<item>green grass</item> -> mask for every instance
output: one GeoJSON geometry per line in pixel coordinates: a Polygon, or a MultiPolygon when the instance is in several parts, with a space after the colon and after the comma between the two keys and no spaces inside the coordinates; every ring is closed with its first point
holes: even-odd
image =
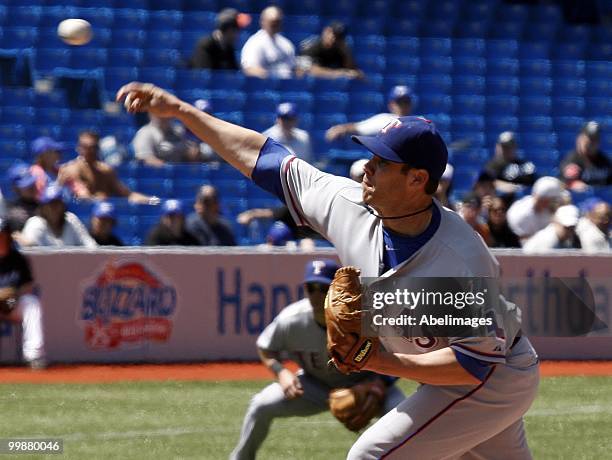
{"type": "MultiPolygon", "coordinates": [[[[263,387],[265,382],[149,382],[96,385],[12,384],[0,385],[0,437],[63,437],[65,455],[48,458],[77,459],[103,458],[148,459],[186,458],[211,459],[226,459],[237,440],[241,421],[250,396],[263,387]]],[[[539,396],[526,419],[529,442],[536,459],[597,459],[612,458],[612,378],[597,377],[589,378],[543,378],[539,396]]],[[[282,419],[275,422],[258,459],[342,459],[356,436],[343,428],[326,412],[315,417],[282,419]]],[[[414,386],[403,382],[402,388],[409,393],[414,386]]],[[[18,459],[30,458],[21,454],[18,459]]]]}

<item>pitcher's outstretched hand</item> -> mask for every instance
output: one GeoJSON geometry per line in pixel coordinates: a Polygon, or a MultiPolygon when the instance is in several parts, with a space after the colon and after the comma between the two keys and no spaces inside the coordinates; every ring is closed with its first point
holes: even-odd
{"type": "Polygon", "coordinates": [[[142,112],[148,112],[159,117],[172,117],[177,115],[181,102],[177,97],[162,89],[150,83],[130,82],[119,89],[116,95],[116,101],[123,101],[124,106],[129,113],[142,112]]]}

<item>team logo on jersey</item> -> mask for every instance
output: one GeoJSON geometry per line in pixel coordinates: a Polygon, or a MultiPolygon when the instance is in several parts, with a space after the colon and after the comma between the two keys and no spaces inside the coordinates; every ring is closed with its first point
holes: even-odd
{"type": "Polygon", "coordinates": [[[166,282],[149,267],[139,262],[112,262],[105,266],[102,271],[86,282],[82,295],[82,299],[78,318],[84,328],[84,338],[87,345],[95,349],[116,349],[122,346],[138,345],[147,342],[167,342],[171,336],[174,316],[177,304],[177,293],[174,286],[166,282]]]}

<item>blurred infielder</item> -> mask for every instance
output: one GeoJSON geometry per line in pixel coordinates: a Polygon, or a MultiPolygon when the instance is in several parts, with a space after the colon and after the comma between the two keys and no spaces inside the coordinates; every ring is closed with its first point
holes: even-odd
{"type": "Polygon", "coordinates": [[[258,352],[262,361],[277,377],[278,381],[266,387],[252,398],[244,420],[240,440],[230,458],[238,460],[254,459],[257,451],[264,440],[274,418],[281,417],[313,415],[329,409],[349,429],[357,431],[367,425],[371,418],[387,412],[400,403],[406,396],[393,384],[395,379],[385,378],[369,372],[344,375],[332,366],[328,366],[329,357],[326,346],[324,302],[329,285],[338,267],[337,263],[331,260],[314,260],[306,264],[304,282],[306,298],[285,307],[269,326],[262,332],[257,341],[258,352]],[[298,363],[301,368],[296,374],[283,367],[280,361],[282,355],[298,363]]]}
{"type": "MultiPolygon", "coordinates": [[[[119,90],[117,96],[130,112],[148,111],[159,116],[176,117],[231,164],[262,187],[274,193],[287,204],[296,222],[311,227],[333,243],[343,264],[358,267],[364,277],[499,277],[499,265],[478,235],[455,213],[441,206],[432,197],[447,162],[447,148],[431,121],[418,117],[401,117],[387,125],[376,136],[359,136],[353,138],[374,154],[364,167],[365,175],[361,183],[324,173],[292,155],[282,146],[258,133],[215,119],[151,84],[130,83],[119,90]]],[[[420,340],[380,338],[384,346],[375,349],[362,360],[363,369],[422,382],[417,391],[384,416],[361,435],[348,454],[348,459],[444,459],[457,458],[490,459],[530,459],[522,418],[536,396],[539,379],[538,358],[528,339],[521,334],[513,305],[509,303],[496,337],[420,340]]]]}

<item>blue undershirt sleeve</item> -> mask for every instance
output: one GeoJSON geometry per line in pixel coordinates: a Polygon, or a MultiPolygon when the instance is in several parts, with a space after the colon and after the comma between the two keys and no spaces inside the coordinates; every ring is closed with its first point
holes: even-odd
{"type": "Polygon", "coordinates": [[[285,199],[281,182],[281,177],[280,170],[283,159],[291,154],[285,147],[269,137],[261,149],[254,169],[252,172],[251,178],[255,184],[276,196],[285,204],[285,199]]]}

